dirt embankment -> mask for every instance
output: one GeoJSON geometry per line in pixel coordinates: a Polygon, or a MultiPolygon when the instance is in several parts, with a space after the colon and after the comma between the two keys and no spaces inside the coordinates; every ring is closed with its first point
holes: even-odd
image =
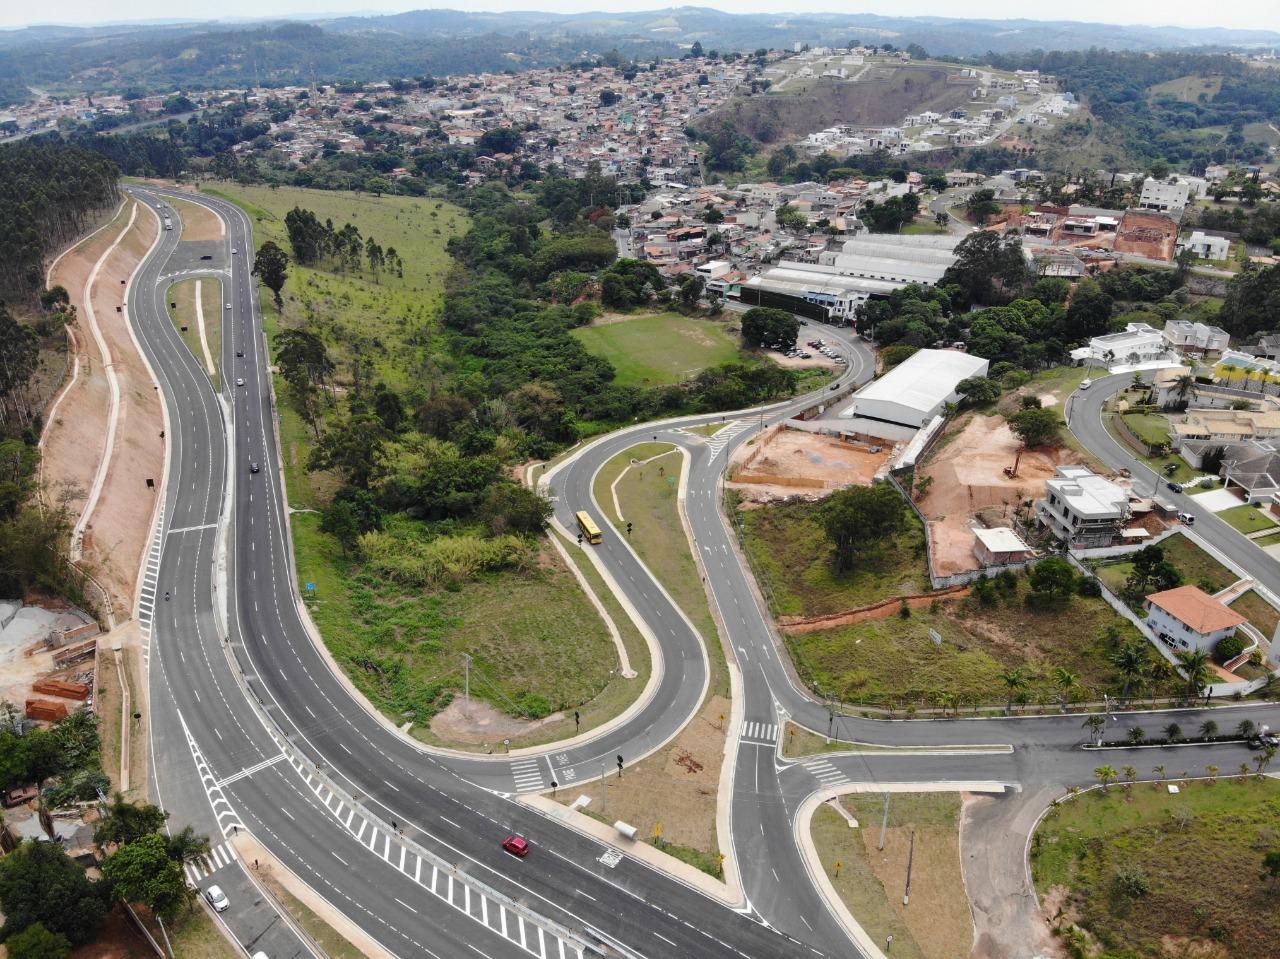
{"type": "Polygon", "coordinates": [[[111,456],[101,491],[85,528],[83,558],[105,589],[117,619],[125,618],[131,610],[140,560],[146,544],[163,465],[162,417],[159,396],[129,333],[124,312],[116,312],[124,303],[125,283],[150,248],[158,233],[158,221],[146,208],[130,202],[105,230],[80,244],[61,259],[51,272],[50,283],[65,286],[79,317],[69,330],[74,354],[74,378],[52,407],[43,450],[42,491],[48,501],[63,499],[77,518],[87,505],[101,458],[111,456]],[[110,451],[107,446],[111,409],[111,390],[102,350],[91,327],[87,307],[90,303],[119,387],[118,420],[110,451]],[[156,479],[157,489],[147,489],[146,479],[156,479]]]}
{"type": "Polygon", "coordinates": [[[853,485],[871,485],[877,473],[893,453],[888,445],[874,451],[868,446],[844,441],[830,436],[777,427],[753,443],[743,446],[735,455],[727,486],[740,492],[746,502],[760,503],[800,496],[811,499],[822,498],[837,489],[853,485]]]}

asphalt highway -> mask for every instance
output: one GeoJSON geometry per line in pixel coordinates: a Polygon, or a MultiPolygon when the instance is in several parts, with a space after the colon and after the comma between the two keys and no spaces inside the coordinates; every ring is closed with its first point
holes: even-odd
{"type": "MultiPolygon", "coordinates": [[[[893,722],[837,715],[796,683],[721,509],[720,485],[731,453],[761,427],[835,394],[827,390],[765,409],[638,426],[594,441],[547,476],[558,520],[572,530],[574,510],[588,508],[607,535],[593,554],[655,638],[659,679],[653,696],[608,730],[516,756],[472,756],[433,750],[398,733],[356,696],[310,631],[298,598],[266,345],[251,268],[252,224],[240,208],[215,198],[182,193],[221,216],[228,233],[209,269],[224,282],[222,392],[217,392],[176,332],[163,303],[170,275],[191,270],[190,254],[168,233],[134,279],[130,319],[165,396],[170,448],[149,648],[155,788],[176,821],[206,829],[220,846],[244,830],[394,955],[529,955],[748,956],[850,955],[859,952],[814,887],[793,840],[794,814],[806,795],[832,784],[992,780],[1013,785],[1086,783],[1100,760],[1082,744],[1081,717],[893,722]],[[614,455],[653,437],[682,445],[689,457],[686,510],[693,541],[741,679],[742,735],[734,747],[731,835],[747,905],[730,910],[687,885],[531,810],[511,797],[518,792],[582,787],[664,745],[694,715],[707,690],[709,637],[701,637],[610,523],[591,492],[595,472],[614,455]],[[819,762],[782,760],[777,741],[787,718],[818,732],[885,745],[991,744],[984,754],[825,754],[819,762]],[[500,852],[499,841],[511,830],[530,837],[535,852],[522,861],[500,852]],[[720,436],[702,437],[683,427],[723,419],[732,424],[720,436]]],[[[244,863],[231,857],[197,882],[218,881],[234,902],[224,917],[239,940],[280,956],[306,953],[306,943],[265,903],[244,863]]],[[[850,358],[840,384],[862,383],[873,374],[872,353],[848,332],[823,327],[820,334],[850,358]]],[[[1275,723],[1275,709],[1254,706],[1229,713],[1275,723]]],[[[132,188],[153,209],[164,191],[132,188]]]]}

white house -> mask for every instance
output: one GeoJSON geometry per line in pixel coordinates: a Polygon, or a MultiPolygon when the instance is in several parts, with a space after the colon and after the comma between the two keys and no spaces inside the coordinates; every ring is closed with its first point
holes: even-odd
{"type": "Polygon", "coordinates": [[[1031,558],[1034,554],[1032,550],[1011,527],[997,527],[991,528],[973,527],[975,537],[974,554],[983,566],[997,566],[1021,562],[1031,558]]]}
{"type": "Polygon", "coordinates": [[[1046,497],[1036,502],[1037,517],[1054,535],[1068,545],[1082,548],[1108,546],[1119,534],[1124,523],[1130,515],[1128,492],[1118,485],[1093,473],[1087,466],[1058,466],[1057,476],[1046,481],[1046,497]]]}
{"type": "Polygon", "coordinates": [[[1129,323],[1124,331],[1092,338],[1087,346],[1074,349],[1070,354],[1077,363],[1097,363],[1109,366],[1113,364],[1134,366],[1164,360],[1172,360],[1175,356],[1160,331],[1144,323],[1129,323]]]}
{"type": "Polygon", "coordinates": [[[1211,654],[1221,641],[1236,632],[1237,627],[1246,622],[1245,618],[1217,599],[1191,584],[1146,596],[1147,625],[1160,640],[1175,650],[1199,650],[1211,654]]]}
{"type": "Polygon", "coordinates": [[[1230,347],[1230,335],[1221,328],[1187,320],[1172,320],[1167,322],[1162,332],[1162,338],[1169,347],[1180,351],[1200,354],[1221,353],[1230,347]]]}
{"type": "Polygon", "coordinates": [[[1180,244],[1180,248],[1190,250],[1201,259],[1212,260],[1225,260],[1230,256],[1231,241],[1225,237],[1213,235],[1197,230],[1192,233],[1189,239],[1180,244]]]}
{"type": "Polygon", "coordinates": [[[1149,178],[1144,181],[1138,204],[1143,209],[1180,214],[1187,204],[1190,191],[1190,187],[1185,183],[1168,183],[1149,178]]]}

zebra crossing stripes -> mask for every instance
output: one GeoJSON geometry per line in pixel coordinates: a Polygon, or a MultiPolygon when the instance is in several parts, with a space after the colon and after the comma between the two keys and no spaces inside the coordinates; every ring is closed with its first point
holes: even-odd
{"type": "Polygon", "coordinates": [[[198,772],[201,783],[207,795],[220,831],[225,838],[244,826],[236,811],[226,796],[217,778],[211,770],[189,729],[181,712],[177,714],[198,772]]]}
{"type": "Polygon", "coordinates": [[[223,843],[211,847],[209,854],[191,861],[184,864],[184,870],[190,883],[194,886],[199,882],[238,859],[234,849],[230,844],[223,843]]]}
{"type": "MultiPolygon", "coordinates": [[[[144,640],[149,640],[154,618],[154,611],[158,590],[158,577],[163,539],[165,507],[161,502],[152,536],[138,601],[138,620],[144,640]]],[[[144,656],[149,657],[149,642],[144,648],[144,656]]]]}
{"type": "Polygon", "coordinates": [[[776,724],[756,721],[746,721],[743,726],[742,739],[767,745],[775,745],[777,738],[778,728],[776,724]]]}
{"type": "Polygon", "coordinates": [[[517,792],[534,792],[541,791],[546,788],[541,765],[537,758],[528,758],[514,761],[511,770],[517,792]]]}
{"type": "Polygon", "coordinates": [[[829,787],[839,785],[849,781],[845,774],[827,760],[818,758],[804,761],[800,764],[824,786],[829,787]]]}
{"type": "Polygon", "coordinates": [[[745,420],[739,420],[730,423],[707,439],[707,445],[710,449],[713,459],[719,455],[733,438],[754,425],[753,421],[745,420]]]}

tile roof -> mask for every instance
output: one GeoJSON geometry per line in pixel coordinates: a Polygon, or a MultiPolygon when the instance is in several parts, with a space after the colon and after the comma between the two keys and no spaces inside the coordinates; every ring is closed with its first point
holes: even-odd
{"type": "Polygon", "coordinates": [[[1243,624],[1246,619],[1215,598],[1195,586],[1187,585],[1146,596],[1148,602],[1162,609],[1202,635],[1243,624]]]}

